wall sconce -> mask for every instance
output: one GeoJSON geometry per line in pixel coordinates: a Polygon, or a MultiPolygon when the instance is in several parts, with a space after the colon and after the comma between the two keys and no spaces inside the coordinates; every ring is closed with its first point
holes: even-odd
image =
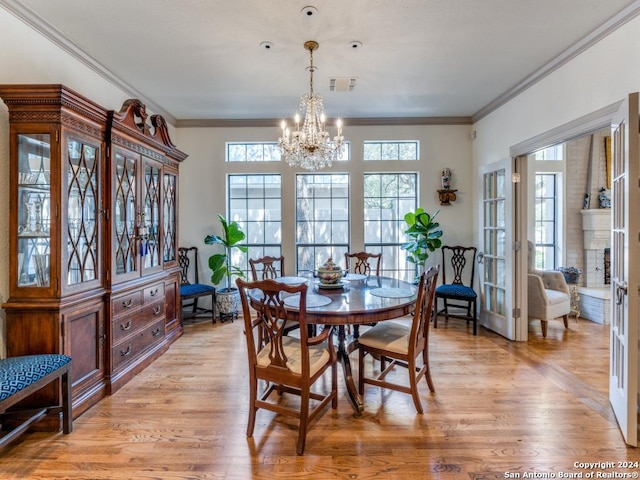
{"type": "Polygon", "coordinates": [[[440,205],[451,205],[451,202],[455,201],[457,197],[455,193],[458,190],[454,189],[451,189],[451,182],[452,174],[450,168],[446,168],[442,170],[441,182],[442,188],[438,190],[440,205]]]}

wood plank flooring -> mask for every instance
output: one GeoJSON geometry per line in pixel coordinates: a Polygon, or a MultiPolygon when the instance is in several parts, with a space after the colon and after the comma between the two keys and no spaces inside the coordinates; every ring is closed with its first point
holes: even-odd
{"type": "Polygon", "coordinates": [[[157,361],[113,396],[106,398],[75,421],[72,435],[34,432],[0,452],[0,478],[7,479],[352,479],[466,479],[533,478],[534,473],[547,475],[538,478],[563,478],[560,474],[594,474],[594,478],[608,478],[597,473],[638,473],[639,468],[582,468],[575,463],[640,461],[639,449],[626,447],[608,403],[608,328],[585,320],[571,320],[567,332],[560,321],[550,322],[548,338],[542,339],[539,322],[530,323],[530,342],[514,344],[481,328],[475,338],[462,320],[442,321],[431,332],[431,363],[436,392],[431,395],[424,381],[421,386],[425,415],[416,415],[410,396],[369,387],[366,392],[364,416],[354,417],[342,384],[338,411],[328,410],[311,425],[304,457],[295,455],[296,422],[259,410],[253,439],[245,438],[248,405],[247,370],[241,322],[218,324],[204,322],[185,326],[185,334],[157,361]]]}

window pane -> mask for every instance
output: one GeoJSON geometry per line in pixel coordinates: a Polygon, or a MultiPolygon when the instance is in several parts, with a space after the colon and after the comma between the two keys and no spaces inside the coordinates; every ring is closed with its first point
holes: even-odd
{"type": "Polygon", "coordinates": [[[404,232],[407,227],[403,216],[408,212],[417,209],[417,174],[413,173],[392,174],[386,173],[364,174],[364,239],[366,252],[383,252],[382,266],[383,274],[410,281],[415,277],[415,265],[406,262],[406,252],[400,249],[401,243],[405,241],[406,236],[404,232]]]}
{"type": "MultiPolygon", "coordinates": [[[[228,188],[229,204],[228,219],[237,221],[246,235],[245,243],[249,249],[247,253],[235,253],[239,257],[238,264],[249,276],[248,258],[260,258],[265,255],[279,256],[281,251],[281,175],[262,175],[258,174],[248,175],[239,175],[235,174],[228,177],[228,188]]],[[[253,153],[264,150],[254,145],[252,149],[253,153]]]]}
{"type": "Polygon", "coordinates": [[[296,179],[296,223],[297,262],[298,272],[306,270],[312,270],[326,261],[331,255],[337,263],[343,258],[343,254],[348,250],[349,240],[349,176],[342,174],[297,174],[296,179]]]}

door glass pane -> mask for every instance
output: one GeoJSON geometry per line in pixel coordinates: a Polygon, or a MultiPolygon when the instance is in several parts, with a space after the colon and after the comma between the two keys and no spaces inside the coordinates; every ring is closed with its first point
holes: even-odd
{"type": "Polygon", "coordinates": [[[137,254],[136,247],[135,225],[136,217],[136,162],[134,158],[130,158],[118,152],[115,156],[115,198],[113,215],[115,235],[114,242],[115,267],[117,275],[135,271],[137,254]]]}
{"type": "Polygon", "coordinates": [[[68,144],[67,159],[68,163],[67,176],[68,215],[67,220],[67,243],[68,263],[67,284],[72,285],[96,279],[98,268],[98,232],[97,223],[99,203],[99,161],[98,148],[70,138],[68,144]]]}
{"type": "Polygon", "coordinates": [[[177,236],[176,227],[176,185],[177,187],[176,175],[169,173],[165,173],[163,181],[163,225],[164,229],[163,250],[163,259],[165,262],[174,261],[176,258],[176,240],[177,236]]]}
{"type": "Polygon", "coordinates": [[[145,163],[144,170],[144,185],[145,189],[144,198],[144,215],[139,224],[145,229],[146,234],[140,235],[142,244],[140,250],[144,260],[144,267],[148,268],[160,265],[159,223],[160,221],[160,167],[154,165],[149,163],[145,163]]]}
{"type": "Polygon", "coordinates": [[[51,233],[50,176],[50,134],[20,134],[18,138],[18,210],[17,214],[18,228],[17,282],[19,287],[50,287],[50,237],[51,233]]]}

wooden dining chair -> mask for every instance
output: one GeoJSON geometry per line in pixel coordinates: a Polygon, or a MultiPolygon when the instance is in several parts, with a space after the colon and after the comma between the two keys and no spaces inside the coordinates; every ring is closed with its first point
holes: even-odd
{"type": "Polygon", "coordinates": [[[437,280],[440,269],[439,265],[431,268],[420,276],[415,311],[412,317],[410,325],[392,320],[381,322],[365,332],[358,338],[359,360],[359,394],[364,396],[364,385],[368,384],[401,392],[411,394],[417,412],[423,414],[423,408],[419,397],[418,382],[424,376],[431,392],[435,391],[429,365],[429,324],[434,312],[434,297],[437,280]],[[403,384],[387,381],[386,377],[397,365],[407,368],[409,375],[409,386],[403,384]],[[366,376],[365,357],[368,353],[380,360],[380,373],[372,376],[366,376]],[[417,362],[418,356],[422,356],[422,363],[417,362]],[[387,367],[386,360],[391,360],[387,367]]]}
{"type": "Polygon", "coordinates": [[[257,259],[249,259],[249,263],[253,281],[270,278],[277,278],[285,275],[285,267],[284,265],[285,261],[284,256],[277,257],[269,256],[265,256],[257,259]]]}
{"type": "Polygon", "coordinates": [[[382,253],[357,252],[353,253],[348,252],[344,254],[345,256],[345,263],[347,272],[363,274],[369,276],[375,271],[376,276],[380,276],[382,253]],[[371,267],[372,265],[376,268],[375,269],[371,267]]]}
{"type": "Polygon", "coordinates": [[[476,247],[454,246],[443,245],[441,249],[442,253],[442,284],[436,288],[436,306],[437,314],[434,318],[434,328],[437,328],[438,315],[444,315],[447,322],[449,317],[466,319],[467,323],[473,321],[473,335],[477,335],[477,293],[473,287],[475,277],[476,247]],[[463,313],[454,313],[449,311],[451,307],[463,310],[463,313]],[[438,310],[438,300],[443,299],[443,308],[438,310]]]}
{"type": "Polygon", "coordinates": [[[199,283],[198,258],[198,251],[197,247],[178,247],[178,263],[180,267],[180,294],[181,310],[180,308],[181,321],[194,318],[202,314],[210,313],[213,324],[215,321],[216,288],[210,285],[199,283]],[[198,306],[198,300],[203,297],[211,297],[211,309],[198,306]],[[191,307],[191,311],[185,314],[183,310],[188,307],[191,307]]]}
{"type": "Polygon", "coordinates": [[[307,284],[288,285],[271,279],[248,282],[237,278],[236,283],[240,292],[244,321],[244,330],[248,352],[250,387],[250,399],[247,437],[252,437],[258,409],[262,408],[279,414],[291,416],[299,419],[297,454],[302,455],[304,451],[307,431],[311,421],[330,403],[333,409],[337,409],[337,355],[333,343],[332,327],[326,325],[320,334],[312,337],[308,335],[306,315],[307,284]],[[300,327],[299,339],[285,335],[284,326],[290,314],[286,306],[286,298],[299,293],[297,317],[300,327]],[[290,404],[283,400],[282,394],[298,395],[301,399],[290,404]],[[267,382],[265,392],[258,396],[258,381],[267,382]],[[330,388],[322,377],[330,370],[330,388]],[[275,398],[270,398],[275,392],[275,398]]]}

